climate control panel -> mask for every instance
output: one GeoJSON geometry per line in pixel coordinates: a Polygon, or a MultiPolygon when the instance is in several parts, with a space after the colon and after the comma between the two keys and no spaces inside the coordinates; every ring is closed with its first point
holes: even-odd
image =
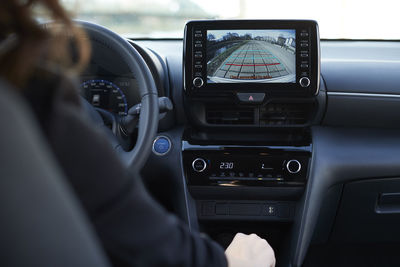
{"type": "Polygon", "coordinates": [[[311,146],[301,147],[258,146],[246,147],[248,146],[214,146],[192,145],[185,141],[183,143],[183,160],[186,177],[189,185],[241,186],[239,185],[252,186],[303,186],[306,181],[309,162],[311,155],[311,146]]]}

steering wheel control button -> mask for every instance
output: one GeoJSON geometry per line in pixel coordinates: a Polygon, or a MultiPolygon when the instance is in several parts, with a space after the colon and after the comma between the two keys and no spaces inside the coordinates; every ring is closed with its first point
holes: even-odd
{"type": "Polygon", "coordinates": [[[293,160],[289,160],[286,165],[286,169],[287,169],[289,173],[294,174],[296,174],[300,172],[301,168],[302,167],[300,162],[298,160],[292,159],[293,160]]]}
{"type": "Polygon", "coordinates": [[[265,93],[237,93],[238,100],[244,103],[253,103],[258,104],[263,102],[265,97],[265,93]]]}
{"type": "Polygon", "coordinates": [[[168,137],[164,136],[159,136],[154,140],[152,150],[154,154],[161,156],[166,155],[170,150],[172,145],[170,140],[168,137]]]}
{"type": "Polygon", "coordinates": [[[204,84],[204,82],[202,78],[201,77],[197,77],[193,79],[193,85],[197,88],[199,88],[203,86],[204,84]]]}
{"type": "Polygon", "coordinates": [[[304,88],[304,87],[308,87],[310,84],[310,79],[307,77],[304,77],[300,78],[299,82],[300,86],[304,88]]]}
{"type": "Polygon", "coordinates": [[[192,167],[195,172],[199,172],[199,173],[204,171],[206,169],[207,165],[206,161],[204,159],[200,158],[196,158],[192,163],[192,167]]]}

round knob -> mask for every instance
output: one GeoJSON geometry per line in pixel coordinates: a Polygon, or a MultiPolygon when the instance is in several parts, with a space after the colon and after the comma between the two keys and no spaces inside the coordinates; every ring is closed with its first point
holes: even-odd
{"type": "Polygon", "coordinates": [[[299,83],[301,86],[302,87],[308,87],[310,84],[310,79],[307,77],[302,77],[301,79],[300,77],[299,83]]]}
{"type": "Polygon", "coordinates": [[[207,165],[206,161],[204,159],[200,158],[195,158],[197,159],[193,160],[192,165],[193,170],[200,173],[201,172],[202,172],[206,169],[207,165]]]}
{"type": "Polygon", "coordinates": [[[204,84],[204,82],[202,78],[201,77],[197,77],[193,79],[193,85],[197,88],[199,88],[203,86],[204,84]]]}
{"type": "Polygon", "coordinates": [[[289,173],[294,174],[299,173],[301,169],[301,164],[298,160],[292,159],[293,160],[289,160],[286,165],[286,169],[287,169],[289,173]]]}

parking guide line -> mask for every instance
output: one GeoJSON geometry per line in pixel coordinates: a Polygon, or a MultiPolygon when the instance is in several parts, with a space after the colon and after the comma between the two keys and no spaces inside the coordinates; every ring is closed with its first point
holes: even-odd
{"type": "Polygon", "coordinates": [[[252,43],[250,44],[245,44],[240,47],[229,55],[220,66],[218,70],[222,72],[220,77],[223,78],[230,77],[230,79],[268,79],[273,78],[280,74],[282,70],[286,71],[286,68],[277,57],[266,48],[257,44],[252,43]],[[279,66],[279,65],[283,67],[275,67],[271,70],[268,66],[279,66]],[[255,49],[257,48],[263,48],[261,49],[255,49]]]}
{"type": "Polygon", "coordinates": [[[224,65],[237,66],[265,66],[276,65],[280,65],[280,63],[276,63],[262,64],[239,64],[227,63],[224,65]]]}

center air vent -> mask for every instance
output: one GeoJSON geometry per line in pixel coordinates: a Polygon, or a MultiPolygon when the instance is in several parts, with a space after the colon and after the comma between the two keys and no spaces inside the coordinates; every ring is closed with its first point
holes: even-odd
{"type": "Polygon", "coordinates": [[[208,124],[225,125],[254,125],[255,123],[254,117],[255,113],[254,108],[246,108],[230,107],[232,106],[226,107],[206,107],[206,121],[208,124]]]}
{"type": "Polygon", "coordinates": [[[304,125],[308,123],[310,119],[311,113],[313,111],[314,105],[310,103],[270,103],[265,106],[260,108],[260,125],[269,126],[295,126],[304,125]]]}

